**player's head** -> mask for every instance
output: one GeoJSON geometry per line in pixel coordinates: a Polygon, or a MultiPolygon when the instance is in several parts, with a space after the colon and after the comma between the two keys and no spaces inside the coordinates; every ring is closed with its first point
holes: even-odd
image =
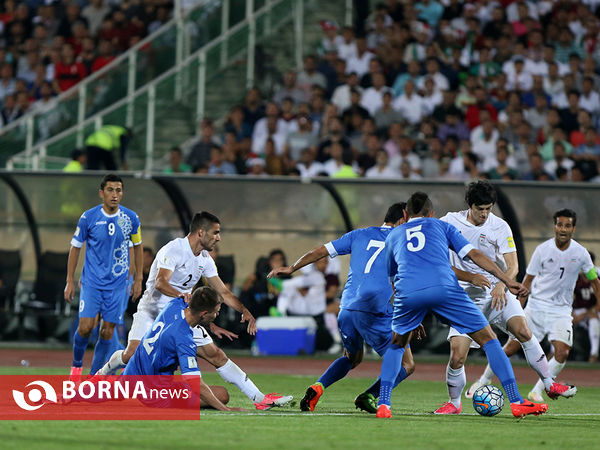
{"type": "Polygon", "coordinates": [[[469,208],[469,219],[476,225],[480,225],[486,222],[493,207],[496,202],[497,198],[496,192],[493,186],[488,181],[480,180],[481,181],[471,182],[468,187],[465,196],[465,200],[469,208]]]}
{"type": "Polygon", "coordinates": [[[221,307],[222,299],[221,295],[217,291],[210,287],[206,286],[202,286],[193,291],[188,307],[194,321],[192,327],[201,323],[206,324],[213,322],[218,315],[221,307]]]}
{"type": "Polygon", "coordinates": [[[394,204],[389,207],[384,220],[384,223],[391,224],[395,226],[399,225],[404,222],[404,212],[406,209],[406,202],[399,202],[394,204]]]}
{"type": "Polygon", "coordinates": [[[200,242],[203,250],[212,251],[216,244],[221,240],[220,235],[220,220],[214,215],[205,211],[198,213],[196,213],[192,219],[190,226],[190,235],[194,236],[198,236],[200,242]]]}
{"type": "Polygon", "coordinates": [[[575,211],[568,209],[563,209],[558,211],[553,215],[555,238],[558,246],[563,246],[569,242],[575,230],[577,217],[575,211]]]}
{"type": "Polygon", "coordinates": [[[107,212],[111,213],[116,211],[119,205],[123,195],[123,183],[121,178],[114,174],[108,174],[103,177],[100,186],[99,195],[103,202],[103,205],[107,212]]]}
{"type": "Polygon", "coordinates": [[[433,206],[431,201],[426,193],[422,192],[414,192],[409,199],[406,205],[407,218],[416,217],[429,217],[433,216],[433,206]]]}

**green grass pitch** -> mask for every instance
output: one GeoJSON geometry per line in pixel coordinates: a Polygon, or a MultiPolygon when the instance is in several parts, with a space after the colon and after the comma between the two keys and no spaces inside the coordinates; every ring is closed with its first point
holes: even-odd
{"type": "MultiPolygon", "coordinates": [[[[182,449],[186,448],[255,449],[275,448],[288,449],[361,449],[368,448],[391,449],[528,449],[535,448],[554,449],[591,449],[600,447],[600,388],[581,388],[575,398],[550,401],[550,413],[541,417],[527,417],[521,420],[514,419],[507,406],[498,416],[489,418],[476,415],[468,399],[463,404],[463,414],[459,416],[435,416],[426,414],[447,398],[444,382],[405,381],[394,392],[392,399],[394,417],[390,420],[377,419],[373,416],[354,409],[353,398],[373,381],[365,378],[346,378],[326,390],[314,413],[301,413],[298,406],[274,409],[266,412],[256,412],[245,397],[234,386],[228,386],[233,406],[247,407],[250,413],[223,413],[215,411],[203,411],[200,421],[99,421],[95,422],[79,421],[10,421],[0,422],[0,449],[85,449],[89,448],[108,449],[182,449]]],[[[252,378],[257,384],[275,391],[294,395],[298,401],[314,378],[305,376],[252,374],[252,378]]],[[[65,372],[57,369],[1,368],[0,374],[29,373],[59,374],[65,372]]],[[[223,384],[216,373],[204,373],[205,381],[210,384],[223,384]]],[[[528,392],[530,385],[520,385],[522,392],[528,392]]]]}

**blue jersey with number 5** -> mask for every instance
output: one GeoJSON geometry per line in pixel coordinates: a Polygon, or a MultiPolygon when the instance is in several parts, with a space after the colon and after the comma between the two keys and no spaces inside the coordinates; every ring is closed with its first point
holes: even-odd
{"type": "Polygon", "coordinates": [[[182,298],[175,298],[163,309],[154,322],[150,330],[145,334],[131,359],[124,370],[123,375],[172,375],[179,365],[182,374],[193,375],[200,374],[196,358],[196,345],[193,339],[193,332],[185,318],[184,311],[187,305],[182,298]]]}
{"type": "Polygon", "coordinates": [[[389,276],[393,278],[394,285],[396,292],[396,297],[403,296],[410,292],[434,286],[458,286],[458,282],[450,264],[449,253],[451,247],[462,259],[473,247],[460,233],[453,225],[434,218],[427,218],[419,217],[410,220],[394,229],[389,235],[386,241],[387,252],[386,257],[389,276]]]}
{"type": "Polygon", "coordinates": [[[392,308],[390,301],[393,294],[393,290],[388,278],[384,252],[386,239],[392,229],[388,226],[380,226],[354,230],[325,245],[331,257],[339,255],[351,254],[348,278],[344,288],[340,307],[344,309],[361,311],[379,314],[391,314],[392,308]]]}

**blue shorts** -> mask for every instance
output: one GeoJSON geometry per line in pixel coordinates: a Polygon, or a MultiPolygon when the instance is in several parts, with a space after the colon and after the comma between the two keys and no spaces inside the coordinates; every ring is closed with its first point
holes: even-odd
{"type": "Polygon", "coordinates": [[[123,313],[123,306],[124,302],[123,298],[126,296],[127,284],[125,281],[112,289],[97,289],[82,283],[80,295],[79,308],[79,318],[94,318],[99,312],[104,321],[116,324],[120,323],[123,313]]]}
{"type": "Polygon", "coordinates": [[[488,321],[462,288],[455,286],[435,286],[411,292],[406,295],[394,298],[394,310],[392,324],[393,332],[403,335],[415,329],[423,320],[427,312],[431,311],[443,322],[453,327],[461,333],[471,333],[479,330],[488,325],[488,321]]]}
{"type": "Polygon", "coordinates": [[[393,336],[391,326],[392,316],[377,314],[354,310],[341,309],[338,316],[338,324],[342,340],[343,346],[349,354],[354,355],[363,349],[364,342],[371,346],[381,357],[390,345],[393,336]]]}

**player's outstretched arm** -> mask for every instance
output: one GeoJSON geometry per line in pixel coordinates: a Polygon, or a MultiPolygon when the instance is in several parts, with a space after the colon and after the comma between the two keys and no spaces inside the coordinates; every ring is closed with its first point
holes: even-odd
{"type": "Polygon", "coordinates": [[[254,317],[250,312],[225,285],[217,275],[206,279],[209,286],[216,290],[223,298],[225,303],[226,304],[242,314],[241,321],[239,322],[248,322],[247,330],[248,334],[255,335],[257,330],[254,317]]]}
{"type": "Polygon", "coordinates": [[[142,292],[143,266],[143,244],[140,244],[133,247],[135,269],[135,273],[134,280],[131,293],[131,297],[134,302],[139,298],[142,292]]]}
{"type": "Polygon", "coordinates": [[[305,254],[293,264],[287,267],[282,267],[272,270],[267,276],[268,278],[277,277],[281,275],[289,275],[301,268],[307,265],[315,262],[321,259],[326,256],[329,256],[329,253],[324,245],[315,248],[305,254]]]}
{"type": "Polygon", "coordinates": [[[528,289],[520,283],[517,282],[511,279],[490,259],[482,252],[476,249],[471,249],[467,255],[468,257],[480,267],[495,276],[505,284],[512,293],[518,296],[524,296],[528,295],[528,289]]]}
{"type": "Polygon", "coordinates": [[[461,281],[468,282],[478,287],[485,287],[490,288],[491,284],[487,277],[481,274],[477,274],[461,270],[453,266],[452,269],[457,277],[458,280],[461,281]]]}
{"type": "Polygon", "coordinates": [[[77,247],[71,246],[68,257],[67,270],[67,274],[66,285],[64,291],[64,297],[66,301],[70,303],[73,298],[75,293],[75,286],[74,277],[75,271],[78,261],[81,249],[77,247]]]}
{"type": "Polygon", "coordinates": [[[200,399],[213,408],[217,410],[224,411],[240,411],[244,412],[247,410],[240,408],[232,407],[228,407],[221,402],[215,395],[208,385],[200,378],[200,399]]]}
{"type": "Polygon", "coordinates": [[[218,326],[212,322],[211,322],[209,326],[211,332],[221,339],[225,337],[229,339],[231,342],[234,339],[238,338],[238,335],[230,331],[218,326]]]}

